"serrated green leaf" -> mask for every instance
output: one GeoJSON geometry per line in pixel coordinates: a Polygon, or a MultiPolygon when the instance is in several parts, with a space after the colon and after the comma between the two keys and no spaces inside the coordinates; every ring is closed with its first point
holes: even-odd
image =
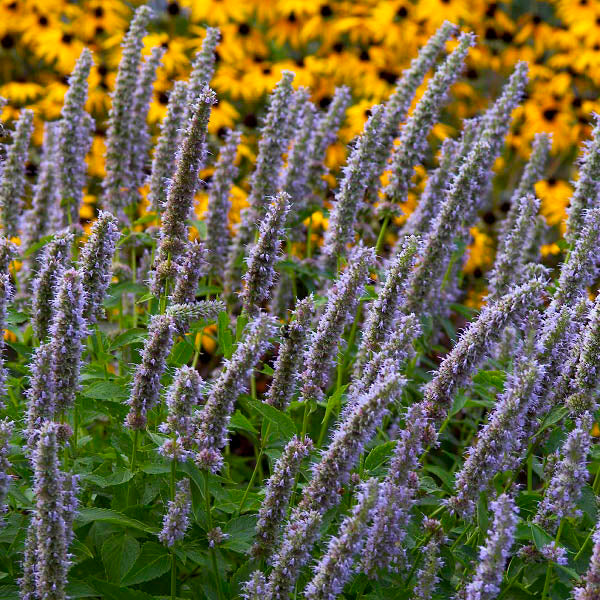
{"type": "Polygon", "coordinates": [[[553,537],[536,524],[532,522],[531,528],[533,540],[537,549],[541,551],[543,547],[549,544],[553,541],[553,537]]]}
{"type": "Polygon", "coordinates": [[[259,434],[257,430],[242,412],[237,409],[230,420],[229,427],[234,430],[241,430],[250,432],[255,434],[259,434]]]}
{"type": "Polygon", "coordinates": [[[92,584],[97,591],[101,594],[102,600],[154,600],[152,596],[139,590],[134,590],[122,588],[116,585],[107,582],[95,579],[91,579],[90,583],[92,584]]]}
{"type": "Polygon", "coordinates": [[[125,384],[119,384],[109,380],[101,380],[93,383],[82,390],[82,395],[88,398],[103,400],[107,400],[116,402],[120,402],[125,398],[129,397],[130,391],[125,384]]]}
{"type": "Polygon", "coordinates": [[[289,416],[270,405],[259,401],[249,400],[248,404],[272,424],[281,434],[284,438],[289,439],[296,434],[296,426],[289,416]]]}
{"type": "Polygon", "coordinates": [[[107,577],[109,581],[119,584],[124,577],[134,565],[140,554],[140,546],[138,540],[127,534],[120,534],[111,537],[106,540],[102,546],[101,554],[107,577]]]}
{"type": "Polygon", "coordinates": [[[392,440],[376,446],[368,455],[365,460],[364,467],[371,472],[373,470],[385,462],[391,455],[396,445],[396,442],[392,440]]]}
{"type": "Polygon", "coordinates": [[[78,511],[76,518],[76,525],[81,526],[96,521],[112,523],[125,527],[129,527],[153,534],[159,532],[157,527],[148,525],[111,509],[97,508],[83,508],[78,511]]]}
{"type": "Polygon", "coordinates": [[[128,586],[150,581],[159,577],[165,573],[170,569],[170,554],[164,546],[155,542],[146,542],[142,547],[141,551],[135,563],[122,579],[122,586],[128,586]]]}

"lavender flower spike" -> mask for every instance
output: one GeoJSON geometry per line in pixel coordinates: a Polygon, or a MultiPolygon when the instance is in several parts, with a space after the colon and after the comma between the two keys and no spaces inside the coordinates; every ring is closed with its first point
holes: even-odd
{"type": "Polygon", "coordinates": [[[161,432],[166,434],[171,438],[164,442],[159,451],[162,455],[174,460],[185,460],[190,450],[193,440],[194,431],[193,414],[195,408],[200,402],[204,394],[204,381],[193,367],[183,366],[176,371],[172,383],[167,392],[166,401],[168,412],[167,420],[159,428],[161,432]]]}
{"type": "Polygon", "coordinates": [[[153,211],[159,212],[163,207],[167,199],[168,184],[173,174],[174,170],[177,142],[179,134],[185,115],[187,92],[187,84],[182,81],[176,81],[169,95],[167,107],[167,113],[162,122],[160,128],[161,133],[155,146],[149,183],[149,192],[148,199],[153,211]]]}
{"type": "Polygon", "coordinates": [[[33,450],[37,443],[42,424],[54,417],[56,410],[56,386],[53,371],[53,348],[51,342],[44,342],[34,350],[30,367],[30,373],[29,386],[26,392],[27,402],[27,427],[25,431],[26,444],[29,450],[33,450]]]}
{"type": "Polygon", "coordinates": [[[225,140],[220,152],[208,190],[208,207],[206,215],[207,233],[206,244],[208,251],[208,259],[210,266],[210,275],[222,280],[224,275],[230,243],[230,235],[228,223],[228,217],[231,206],[230,195],[233,183],[238,171],[235,160],[241,137],[241,131],[228,130],[225,140]]]}
{"type": "Polygon", "coordinates": [[[259,516],[256,528],[256,540],[251,550],[251,554],[255,557],[268,557],[275,547],[287,510],[295,479],[299,471],[302,462],[309,454],[313,445],[309,437],[302,440],[294,436],[286,446],[281,456],[275,464],[272,474],[266,484],[266,493],[259,512],[259,516]]]}
{"type": "Polygon", "coordinates": [[[508,558],[514,539],[518,517],[518,510],[515,505],[514,500],[503,493],[497,500],[491,503],[491,507],[494,514],[493,524],[489,532],[485,546],[480,547],[479,560],[473,580],[466,588],[466,600],[493,600],[498,594],[504,571],[505,564],[508,558]]]}
{"type": "Polygon", "coordinates": [[[298,303],[287,328],[287,332],[279,348],[279,352],[274,367],[273,379],[267,393],[265,402],[284,412],[295,394],[299,377],[299,370],[302,360],[302,353],[310,328],[310,323],[315,311],[313,298],[311,294],[298,303]]]}
{"type": "Polygon", "coordinates": [[[85,105],[88,95],[88,85],[87,80],[93,63],[92,54],[89,49],[84,48],[69,79],[69,88],[66,93],[60,119],[58,136],[59,140],[57,155],[58,193],[66,212],[66,220],[69,224],[78,222],[80,205],[82,200],[86,169],[85,158],[90,146],[91,140],[89,133],[90,117],[85,111],[85,105]]]}
{"type": "Polygon", "coordinates": [[[290,104],[293,106],[294,93],[292,86],[294,75],[291,71],[283,71],[282,77],[269,98],[269,108],[263,125],[261,129],[255,170],[252,174],[250,182],[251,189],[248,198],[249,206],[241,212],[239,224],[229,254],[225,274],[225,292],[230,299],[238,288],[241,277],[242,259],[246,249],[253,240],[255,222],[262,217],[265,210],[265,198],[276,195],[279,178],[279,172],[283,163],[283,153],[287,148],[291,131],[289,124],[291,116],[290,104]]]}
{"type": "Polygon", "coordinates": [[[420,313],[432,303],[432,294],[439,294],[443,278],[449,264],[454,238],[462,225],[463,219],[475,210],[475,196],[485,181],[485,170],[490,160],[490,147],[486,142],[480,141],[474,147],[465,160],[447,192],[444,202],[431,228],[431,232],[425,242],[420,261],[411,276],[407,292],[407,298],[404,308],[405,313],[420,313]]]}
{"type": "Polygon", "coordinates": [[[373,511],[372,524],[369,529],[361,564],[363,570],[370,578],[376,578],[378,569],[396,568],[403,555],[402,542],[405,538],[418,486],[418,477],[416,470],[419,458],[426,446],[435,440],[435,434],[429,420],[423,403],[418,403],[409,407],[405,420],[406,425],[399,437],[390,465],[387,476],[380,486],[378,501],[373,511]]]}
{"type": "Polygon", "coordinates": [[[42,427],[38,443],[33,456],[34,470],[34,496],[36,500],[36,506],[34,519],[37,543],[36,556],[36,591],[37,597],[49,600],[66,600],[65,589],[67,582],[67,575],[70,564],[68,546],[71,534],[67,529],[67,523],[71,522],[73,505],[65,501],[65,474],[61,472],[58,455],[60,450],[58,441],[61,425],[47,421],[42,427]]]}
{"type": "Polygon", "coordinates": [[[266,580],[264,574],[259,571],[254,571],[250,579],[244,583],[242,597],[245,600],[262,600],[265,598],[266,588],[266,580]]]}
{"type": "Polygon", "coordinates": [[[440,577],[436,575],[445,562],[440,557],[440,552],[441,548],[446,541],[443,531],[442,524],[437,520],[427,518],[423,524],[424,529],[430,533],[431,538],[423,550],[424,561],[424,565],[416,574],[416,583],[413,596],[413,600],[430,600],[440,577]]]}
{"type": "Polygon", "coordinates": [[[35,334],[39,340],[44,340],[48,333],[53,313],[53,304],[62,275],[69,262],[73,240],[73,234],[66,232],[56,234],[54,239],[44,247],[39,260],[40,268],[32,284],[32,326],[35,334]]]}
{"type": "Polygon", "coordinates": [[[166,359],[171,349],[173,342],[173,337],[176,331],[173,317],[169,315],[155,315],[151,318],[146,341],[142,353],[142,359],[135,372],[131,393],[127,403],[130,409],[125,421],[125,425],[134,430],[139,430],[145,428],[147,417],[147,412],[158,402],[160,390],[160,379],[166,366],[166,359]]]}
{"type": "Polygon", "coordinates": [[[191,321],[205,321],[203,322],[215,321],[219,313],[225,310],[225,305],[223,301],[219,300],[206,300],[189,303],[170,305],[167,309],[166,314],[172,318],[174,326],[179,334],[182,335],[188,331],[191,321]]]}
{"type": "Polygon", "coordinates": [[[451,181],[453,171],[458,154],[459,143],[451,138],[445,138],[442,144],[438,161],[439,166],[429,175],[426,184],[415,209],[409,216],[401,230],[398,243],[400,243],[403,236],[411,234],[426,234],[430,226],[438,212],[448,181],[451,181]]]}
{"type": "Polygon", "coordinates": [[[330,539],[327,550],[314,569],[315,574],[312,580],[307,584],[304,595],[308,600],[332,600],[338,597],[353,574],[353,565],[356,555],[360,554],[364,543],[364,534],[374,505],[377,499],[378,487],[378,479],[372,478],[361,485],[357,492],[357,499],[351,513],[345,518],[340,526],[338,534],[330,539]]]}
{"type": "Polygon", "coordinates": [[[446,502],[452,511],[466,517],[472,515],[481,492],[489,490],[494,476],[501,471],[512,467],[512,461],[516,456],[520,457],[525,441],[527,412],[535,407],[539,397],[540,385],[544,372],[543,368],[529,352],[520,351],[514,372],[508,379],[505,392],[497,403],[488,421],[478,435],[476,443],[469,448],[467,459],[455,479],[456,494],[446,502]],[[512,435],[505,435],[508,430],[512,435]]]}
{"type": "Polygon", "coordinates": [[[413,60],[409,68],[403,72],[402,76],[397,83],[394,91],[385,105],[385,115],[382,133],[382,144],[377,147],[375,157],[375,167],[369,183],[370,197],[374,199],[375,191],[379,189],[379,183],[378,179],[383,172],[393,146],[394,139],[397,137],[400,125],[405,119],[417,90],[427,73],[434,64],[437,57],[442,51],[448,39],[457,32],[457,28],[455,24],[445,21],[419,52],[418,57],[413,60]]]}
{"type": "Polygon", "coordinates": [[[0,421],[0,514],[3,514],[6,510],[6,505],[4,504],[9,488],[11,480],[11,476],[8,472],[11,467],[11,463],[8,459],[10,439],[11,439],[13,431],[14,423],[6,418],[0,421]]]}
{"type": "Polygon", "coordinates": [[[141,6],[136,10],[128,32],[126,34],[122,43],[122,55],[117,74],[109,117],[106,147],[106,176],[103,182],[105,201],[112,212],[121,218],[123,209],[128,205],[130,195],[135,184],[130,168],[130,163],[123,158],[130,156],[132,149],[133,122],[134,114],[132,110],[139,74],[141,59],[142,40],[146,33],[146,29],[153,11],[147,6],[141,6]]]}
{"type": "Polygon", "coordinates": [[[427,406],[428,414],[436,420],[443,420],[450,408],[455,391],[467,381],[473,371],[485,357],[494,343],[498,340],[505,326],[511,321],[524,317],[531,306],[540,301],[546,281],[539,277],[535,277],[528,282],[517,287],[494,303],[485,306],[476,321],[472,322],[462,334],[458,342],[442,362],[433,379],[426,386],[424,392],[424,401],[427,406]]]}
{"type": "Polygon", "coordinates": [[[103,311],[102,304],[112,276],[112,262],[118,240],[120,236],[117,219],[111,214],[105,211],[100,211],[97,219],[92,227],[89,237],[81,252],[79,263],[79,270],[83,279],[85,294],[85,302],[83,315],[89,324],[94,323],[101,315],[103,311]]]}
{"type": "Polygon", "coordinates": [[[505,219],[502,223],[499,238],[498,252],[503,251],[507,240],[507,236],[515,226],[520,213],[520,199],[525,196],[534,192],[534,184],[542,178],[544,169],[546,165],[552,142],[551,134],[543,133],[537,133],[534,138],[530,159],[526,165],[518,185],[511,196],[510,209],[505,219]]]}
{"type": "Polygon", "coordinates": [[[12,136],[13,142],[7,151],[7,155],[2,167],[0,179],[0,225],[3,231],[3,235],[9,239],[18,235],[21,221],[21,215],[23,208],[23,195],[25,187],[25,169],[33,126],[33,110],[23,109],[16,124],[16,128],[12,136]]]}
{"type": "Polygon", "coordinates": [[[598,598],[600,594],[600,523],[596,525],[596,529],[593,535],[593,540],[594,544],[588,570],[582,582],[584,586],[575,588],[574,593],[574,600],[594,600],[598,598]]]}
{"type": "Polygon", "coordinates": [[[189,515],[191,508],[191,497],[189,479],[186,478],[178,482],[176,494],[174,499],[168,503],[168,509],[163,519],[163,525],[162,529],[158,535],[159,540],[168,547],[174,546],[176,542],[183,539],[190,523],[189,515]]]}
{"type": "Polygon", "coordinates": [[[550,532],[556,531],[562,518],[577,516],[579,512],[576,507],[582,489],[589,475],[587,468],[587,458],[590,448],[591,432],[593,421],[590,413],[584,413],[576,423],[576,428],[571,431],[563,445],[562,452],[562,458],[555,464],[552,478],[539,505],[533,522],[550,532]]]}
{"type": "Polygon", "coordinates": [[[416,261],[420,245],[417,236],[408,236],[402,240],[397,254],[391,261],[385,274],[385,279],[377,297],[370,306],[367,316],[355,366],[355,374],[359,374],[371,355],[378,351],[396,324],[400,316],[400,308],[408,279],[416,261]]]}
{"type": "Polygon", "coordinates": [[[392,153],[391,174],[389,183],[383,191],[387,201],[395,204],[405,202],[415,167],[423,158],[427,149],[427,135],[435,123],[441,110],[450,88],[460,75],[466,57],[470,47],[474,44],[474,35],[465,33],[460,36],[458,46],[448,57],[442,66],[436,71],[435,75],[428,85],[424,94],[404,126],[400,138],[400,146],[392,153]]]}
{"type": "Polygon", "coordinates": [[[151,288],[154,294],[159,296],[167,280],[175,275],[175,265],[181,258],[187,246],[188,236],[187,220],[193,205],[194,197],[198,184],[198,171],[203,167],[207,154],[206,141],[207,127],[212,106],[216,103],[216,96],[212,90],[206,87],[193,107],[192,112],[177,159],[177,166],[173,181],[169,188],[160,233],[160,239],[151,282],[151,288]]]}
{"type": "Polygon", "coordinates": [[[600,192],[600,115],[595,114],[596,123],[592,133],[592,139],[584,143],[584,151],[579,172],[579,177],[575,184],[575,189],[570,201],[570,205],[567,210],[568,216],[567,222],[566,239],[570,244],[574,244],[583,231],[588,222],[586,214],[597,202],[600,192]]]}
{"type": "Polygon", "coordinates": [[[317,327],[317,331],[312,334],[305,357],[305,369],[302,375],[302,396],[305,401],[311,398],[319,400],[323,395],[323,390],[328,384],[331,369],[334,363],[334,356],[346,325],[350,319],[354,316],[358,300],[364,288],[370,266],[374,263],[375,257],[373,249],[359,245],[354,248],[349,257],[349,262],[347,270],[341,274],[329,292],[327,305],[317,327]]]}
{"type": "Polygon", "coordinates": [[[566,382],[568,389],[574,390],[566,400],[566,404],[570,410],[578,414],[587,411],[594,414],[597,409],[596,393],[600,379],[600,296],[597,296],[589,315],[587,324],[581,336],[578,349],[579,353],[573,379],[566,382]]]}
{"type": "MultiPolygon", "coordinates": [[[[6,320],[8,305],[13,296],[13,287],[8,274],[4,273],[0,273],[0,396],[6,395],[6,383],[8,374],[4,365],[4,356],[5,346],[4,333],[6,325],[6,320]]],[[[4,402],[0,399],[0,408],[4,408],[4,402]]]]}
{"type": "Polygon", "coordinates": [[[151,137],[147,121],[149,106],[152,99],[153,87],[165,49],[161,45],[153,48],[151,54],[141,65],[131,108],[133,114],[130,144],[130,175],[132,182],[132,192],[128,204],[136,204],[141,198],[138,188],[144,184],[146,178],[145,171],[149,158],[148,154],[151,142],[151,137]]]}
{"type": "Polygon", "coordinates": [[[214,73],[216,60],[215,50],[220,40],[220,32],[218,28],[207,27],[200,51],[196,54],[190,75],[188,85],[187,104],[192,105],[195,103],[205,87],[209,85],[212,79],[214,73]]]}
{"type": "Polygon", "coordinates": [[[82,275],[74,269],[69,269],[63,273],[56,297],[53,304],[53,317],[49,328],[51,344],[53,355],[52,374],[56,388],[56,406],[59,411],[66,410],[73,406],[78,388],[82,350],[82,341],[88,332],[87,324],[83,317],[85,298],[82,275]]]}
{"type": "MultiPolygon", "coordinates": [[[[57,165],[59,122],[45,122],[44,127],[44,136],[38,177],[33,196],[31,209],[25,212],[23,222],[22,248],[28,249],[48,232],[53,229],[53,225],[59,226],[57,218],[59,197],[57,183],[57,165]]],[[[28,257],[25,264],[29,277],[35,258],[40,255],[39,251],[28,257]]]]}
{"type": "Polygon", "coordinates": [[[264,314],[259,314],[247,325],[244,336],[212,387],[205,405],[198,415],[198,423],[197,442],[199,450],[196,456],[196,462],[200,467],[216,472],[221,468],[223,460],[219,450],[226,445],[227,427],[237,398],[242,391],[255,365],[270,345],[268,338],[274,334],[275,328],[275,322],[273,318],[264,314]]]}
{"type": "Polygon", "coordinates": [[[352,242],[354,237],[356,216],[362,203],[364,194],[373,168],[372,157],[379,144],[384,112],[383,106],[379,105],[371,108],[371,115],[367,121],[362,132],[350,154],[346,164],[343,168],[343,176],[335,196],[335,200],[329,221],[329,225],[324,237],[322,261],[324,266],[329,269],[334,269],[338,257],[346,255],[346,245],[352,242]]]}
{"type": "Polygon", "coordinates": [[[289,523],[286,527],[286,533],[282,543],[273,559],[273,568],[261,597],[265,600],[288,600],[289,595],[295,584],[302,568],[308,561],[310,557],[310,551],[318,534],[318,530],[321,520],[319,512],[315,511],[306,511],[296,508],[292,513],[289,523]]]}
{"type": "Polygon", "coordinates": [[[316,124],[314,134],[311,140],[308,155],[310,159],[307,181],[309,188],[316,192],[322,192],[325,186],[325,182],[323,178],[327,171],[324,163],[327,149],[335,140],[339,129],[343,121],[346,110],[351,100],[350,89],[344,85],[336,89],[326,114],[319,117],[316,124]]]}
{"type": "Polygon", "coordinates": [[[279,257],[284,231],[286,217],[290,208],[290,196],[285,192],[280,192],[270,203],[260,227],[257,241],[250,251],[247,261],[248,265],[247,271],[243,278],[243,288],[241,294],[244,310],[250,315],[256,314],[263,304],[269,299],[275,276],[275,263],[279,257]]]}
{"type": "Polygon", "coordinates": [[[281,177],[281,189],[287,192],[291,197],[295,211],[300,211],[304,209],[311,190],[308,185],[309,166],[314,157],[309,155],[311,140],[315,134],[314,123],[316,112],[315,106],[309,100],[310,95],[308,89],[302,88],[297,91],[299,107],[292,146],[286,166],[281,177]]]}
{"type": "Polygon", "coordinates": [[[595,205],[585,214],[585,222],[574,243],[574,247],[568,255],[561,268],[557,286],[552,303],[549,310],[554,311],[564,305],[568,306],[573,304],[578,297],[582,294],[586,286],[590,284],[598,273],[598,262],[595,255],[595,250],[600,239],[600,205],[595,205]]]}
{"type": "Polygon", "coordinates": [[[206,259],[208,253],[203,243],[195,241],[189,243],[187,251],[181,264],[177,266],[177,272],[174,291],[170,298],[170,302],[174,304],[183,304],[195,302],[198,284],[201,278],[206,275],[208,263],[206,259]]]}
{"type": "Polygon", "coordinates": [[[299,505],[303,509],[324,512],[340,502],[339,488],[347,482],[358,458],[386,414],[390,405],[400,397],[406,381],[398,375],[395,362],[389,359],[382,366],[375,382],[367,391],[351,401],[352,407],[339,422],[328,447],[323,453],[319,462],[314,465],[312,478],[303,490],[303,495],[299,505]]]}
{"type": "Polygon", "coordinates": [[[508,290],[511,285],[517,284],[523,280],[525,255],[523,251],[531,246],[536,229],[536,216],[539,210],[540,202],[532,193],[514,202],[515,220],[513,228],[507,232],[503,240],[504,242],[498,250],[493,270],[489,278],[490,299],[497,298],[508,290]]]}

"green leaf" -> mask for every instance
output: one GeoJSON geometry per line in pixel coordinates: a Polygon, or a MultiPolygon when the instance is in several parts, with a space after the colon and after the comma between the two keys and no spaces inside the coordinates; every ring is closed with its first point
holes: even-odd
{"type": "Polygon", "coordinates": [[[82,395],[88,398],[118,402],[125,398],[129,397],[130,391],[125,385],[121,385],[109,380],[104,380],[100,381],[96,381],[82,391],[82,395]]]}
{"type": "Polygon", "coordinates": [[[4,585],[0,587],[0,600],[19,600],[20,597],[18,587],[13,585],[4,585]]]}
{"type": "Polygon", "coordinates": [[[485,493],[481,493],[477,505],[477,512],[478,526],[481,533],[485,535],[488,530],[489,526],[489,517],[488,510],[487,497],[485,493]]]}
{"type": "Polygon", "coordinates": [[[134,328],[123,332],[116,336],[114,340],[110,344],[110,348],[113,349],[135,342],[144,342],[146,335],[146,330],[139,328],[134,328]]]}
{"type": "Polygon", "coordinates": [[[248,404],[259,413],[277,429],[285,439],[289,439],[296,434],[296,428],[294,423],[290,417],[272,406],[262,402],[249,399],[248,404]]]}
{"type": "Polygon", "coordinates": [[[82,542],[79,539],[75,538],[72,542],[69,550],[74,556],[73,560],[76,564],[85,560],[94,558],[94,555],[88,547],[82,542]]]}
{"type": "Polygon", "coordinates": [[[241,411],[236,410],[231,419],[229,425],[230,429],[247,431],[258,435],[258,431],[241,411]]]}
{"type": "Polygon", "coordinates": [[[228,359],[230,358],[233,352],[233,339],[230,327],[229,326],[229,315],[223,311],[219,313],[217,323],[217,339],[219,348],[224,357],[228,359]]]}
{"type": "Polygon", "coordinates": [[[99,593],[87,583],[83,581],[72,580],[67,583],[66,590],[66,594],[67,598],[80,598],[97,597],[99,593]]]}
{"type": "Polygon", "coordinates": [[[364,467],[371,472],[373,470],[385,462],[392,454],[396,444],[396,441],[389,441],[375,447],[368,455],[365,460],[364,467]]]}
{"type": "Polygon", "coordinates": [[[54,239],[55,234],[51,234],[43,237],[35,243],[28,247],[28,248],[24,253],[22,257],[27,258],[42,248],[54,239]]]}
{"type": "Polygon", "coordinates": [[[242,515],[228,522],[224,527],[223,531],[230,536],[221,547],[245,554],[250,549],[253,537],[254,538],[257,519],[257,515],[242,515]]]}
{"type": "Polygon", "coordinates": [[[95,579],[91,579],[90,583],[93,585],[96,590],[100,593],[103,600],[153,600],[153,596],[141,591],[125,589],[113,584],[103,581],[95,579]]]}
{"type": "Polygon", "coordinates": [[[155,542],[147,542],[142,546],[142,550],[135,563],[127,573],[122,581],[122,586],[128,586],[150,581],[161,576],[170,569],[170,554],[164,546],[155,542]]]}
{"type": "Polygon", "coordinates": [[[537,549],[541,551],[543,547],[549,544],[553,541],[553,537],[551,536],[540,527],[536,524],[532,523],[531,528],[533,539],[537,549]]]}
{"type": "Polygon", "coordinates": [[[129,527],[149,533],[156,534],[159,530],[157,527],[151,526],[129,517],[111,509],[97,508],[81,508],[78,512],[76,519],[76,525],[81,526],[97,521],[111,523],[125,527],[129,527]]]}
{"type": "Polygon", "coordinates": [[[119,583],[132,567],[140,555],[140,546],[137,540],[131,536],[126,534],[121,534],[108,538],[104,543],[101,550],[102,560],[104,565],[108,580],[112,582],[119,583]]]}
{"type": "Polygon", "coordinates": [[[488,386],[492,386],[501,391],[504,389],[504,385],[506,378],[506,373],[503,371],[488,370],[486,371],[480,371],[475,375],[473,376],[472,381],[479,384],[488,386]]]}
{"type": "Polygon", "coordinates": [[[327,403],[325,414],[322,421],[322,424],[328,422],[330,416],[333,411],[337,411],[341,405],[341,398],[348,386],[348,384],[338,387],[335,392],[328,398],[327,403]]]}

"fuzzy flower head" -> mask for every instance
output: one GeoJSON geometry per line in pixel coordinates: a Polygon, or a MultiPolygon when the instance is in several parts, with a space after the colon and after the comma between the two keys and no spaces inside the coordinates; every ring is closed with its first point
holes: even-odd
{"type": "Polygon", "coordinates": [[[169,501],[167,512],[163,518],[163,525],[162,529],[158,535],[159,540],[168,547],[172,547],[179,541],[183,539],[190,524],[189,515],[191,508],[191,499],[189,479],[183,479],[178,484],[174,500],[169,501]]]}

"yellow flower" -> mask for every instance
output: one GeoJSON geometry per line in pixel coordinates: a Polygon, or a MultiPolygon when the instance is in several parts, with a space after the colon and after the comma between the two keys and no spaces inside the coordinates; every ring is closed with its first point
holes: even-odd
{"type": "Polygon", "coordinates": [[[462,270],[466,273],[472,273],[478,268],[483,272],[493,263],[493,245],[492,240],[489,235],[475,227],[469,230],[473,239],[467,250],[469,256],[462,270]]]}
{"type": "Polygon", "coordinates": [[[535,191],[541,202],[541,207],[540,212],[546,219],[549,225],[557,225],[562,223],[566,217],[566,211],[572,192],[571,186],[565,181],[552,177],[545,181],[541,181],[535,184],[535,191]]]}

